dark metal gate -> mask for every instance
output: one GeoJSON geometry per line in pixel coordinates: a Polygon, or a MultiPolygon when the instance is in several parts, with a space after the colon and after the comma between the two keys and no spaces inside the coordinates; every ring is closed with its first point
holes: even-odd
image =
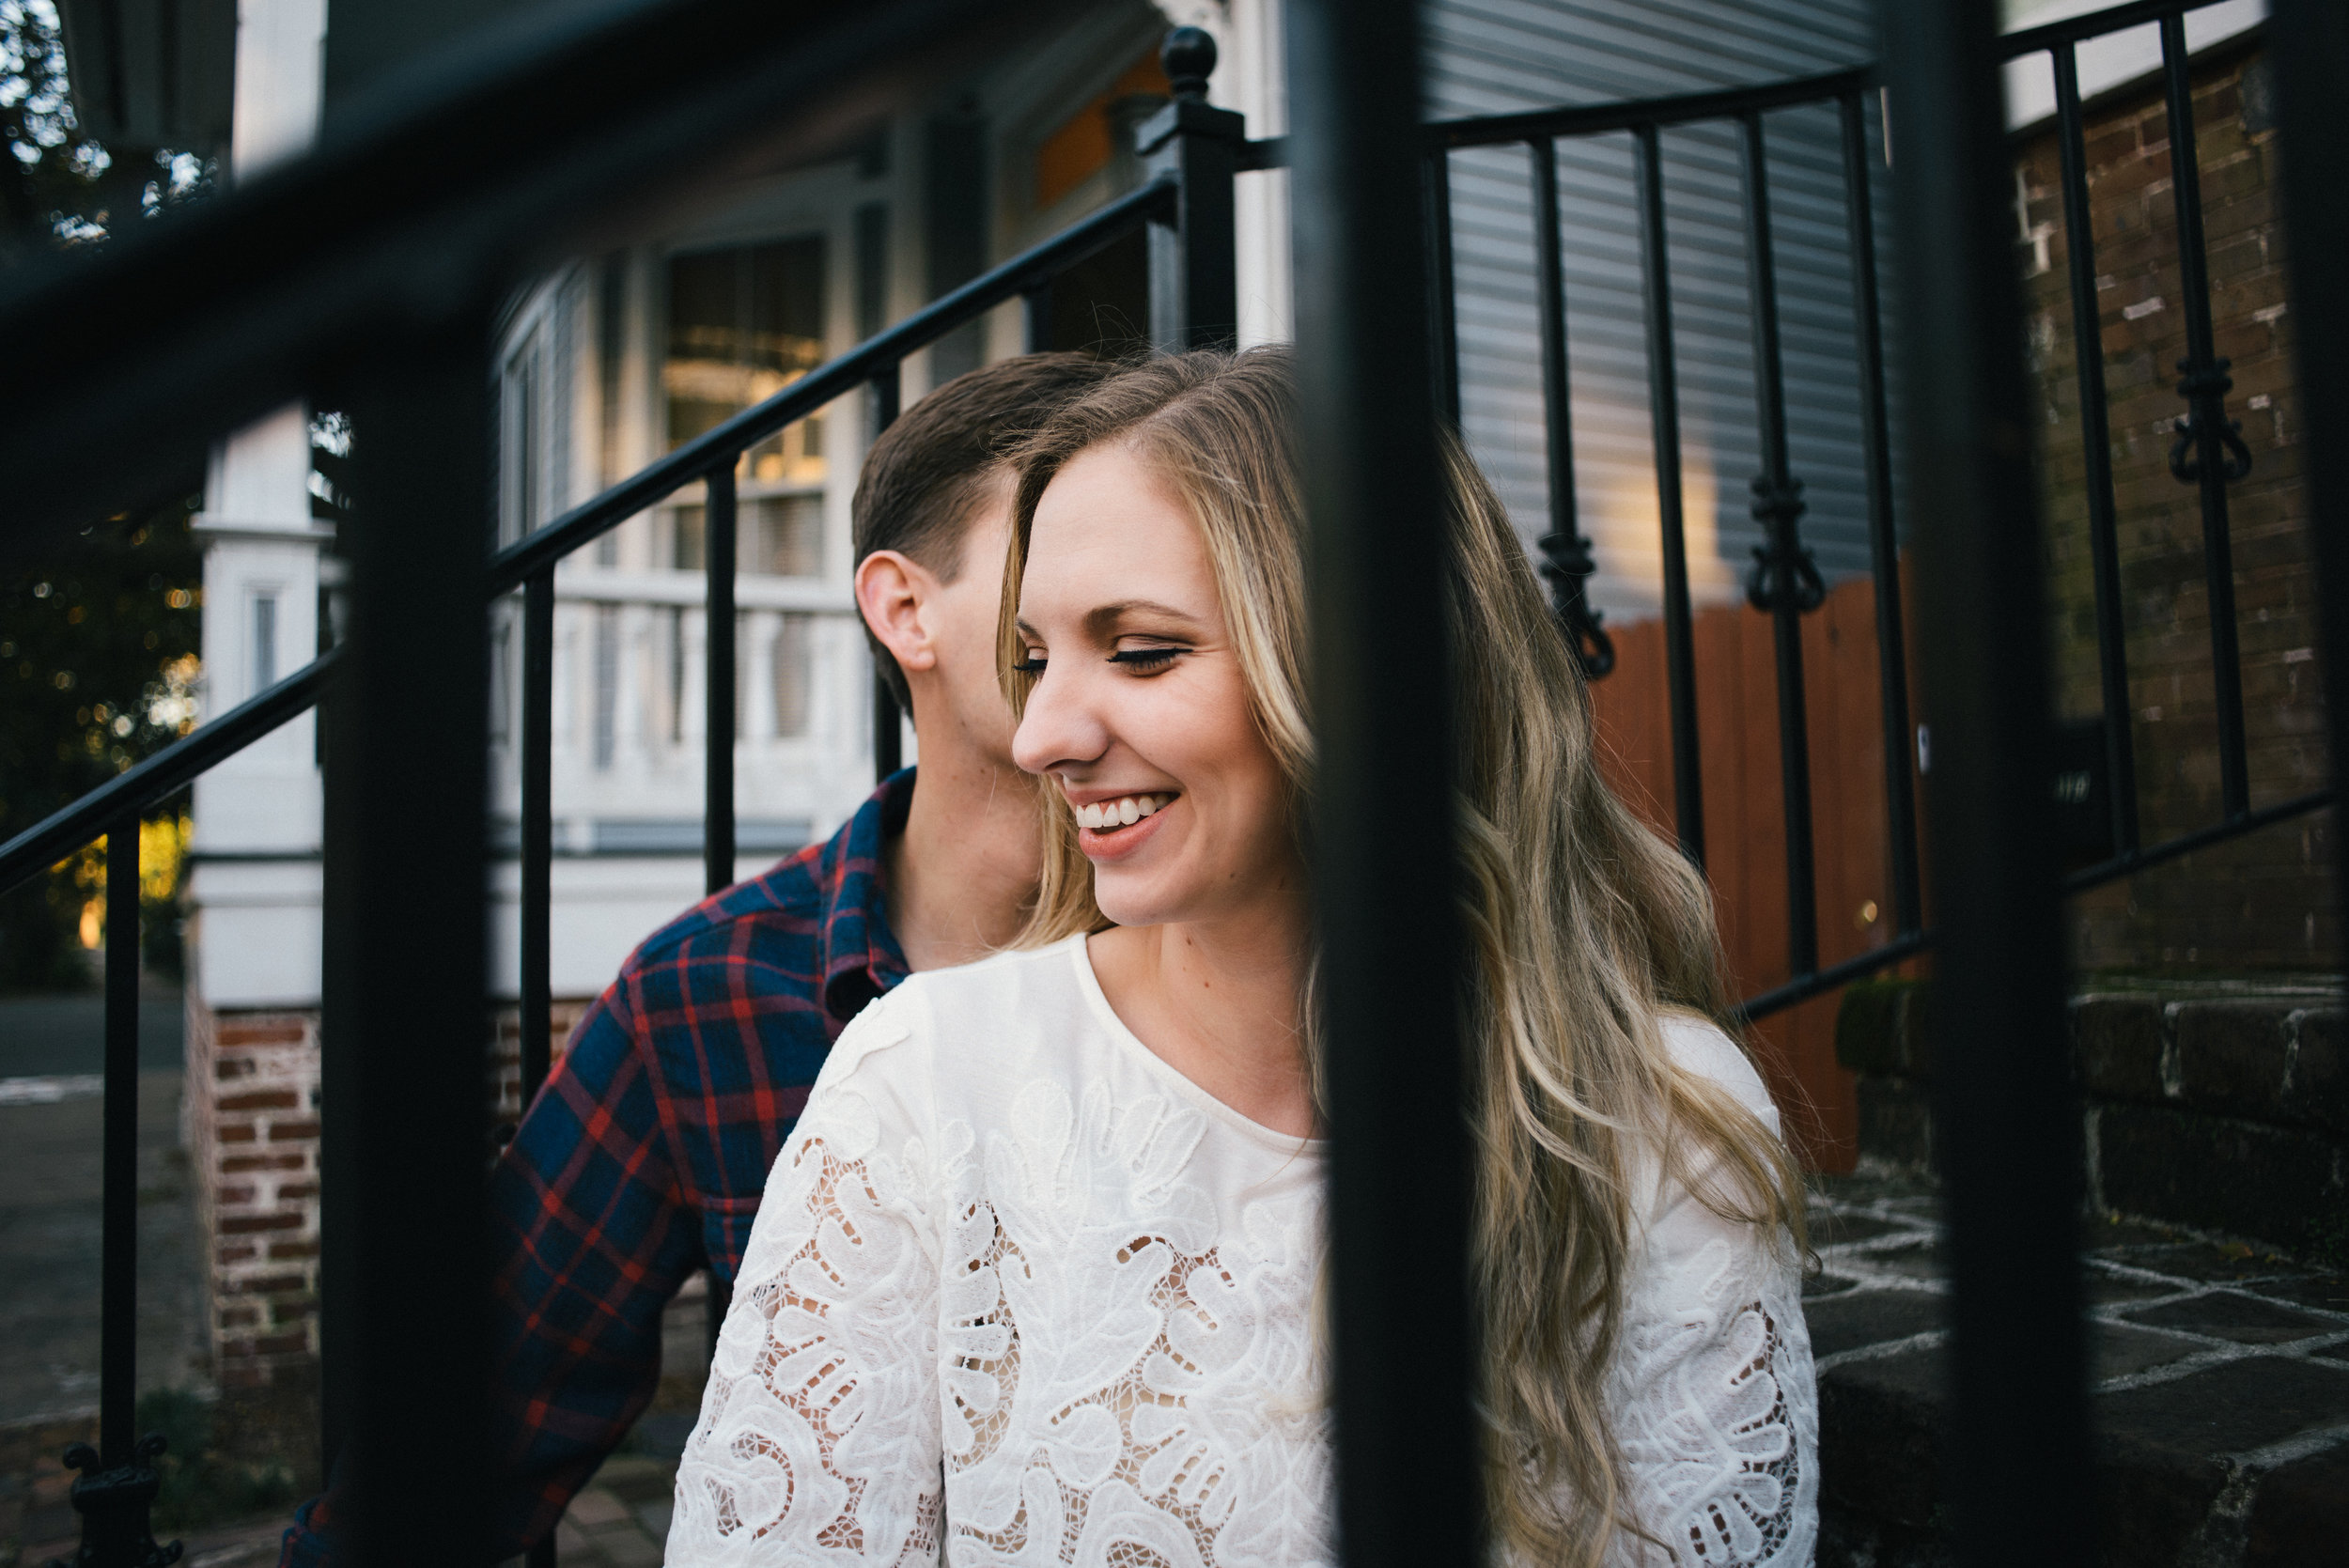
{"type": "MultiPolygon", "coordinates": [[[[2201,241],[2181,0],[2151,0],[2003,39],[1988,8],[1885,6],[1882,72],[1862,70],[1734,92],[1421,127],[1415,18],[1408,0],[1290,6],[1296,133],[1248,143],[1238,118],[1203,101],[1213,48],[1193,35],[1169,45],[1176,98],[1143,132],[1148,183],[484,561],[489,424],[482,367],[494,291],[614,194],[773,124],[776,103],[819,102],[843,81],[961,38],[990,8],[929,0],[850,19],[736,0],[692,0],[577,24],[481,63],[423,113],[385,118],[177,225],[0,303],[0,334],[16,362],[0,386],[0,468],[21,476],[24,526],[102,508],[141,477],[292,395],[339,386],[366,427],[348,644],[0,848],[0,888],[104,832],[111,849],[101,1445],[76,1455],[88,1564],[145,1561],[145,1502],[154,1490],[131,1425],[137,815],[309,706],[325,700],[329,802],[326,1019],[328,1435],[346,1438],[358,1529],[371,1563],[447,1560],[487,1509],[483,1321],[477,1290],[415,1289],[487,1278],[477,1215],[485,1021],[482,780],[490,600],[522,595],[521,1035],[526,1096],[547,1072],[552,573],[558,561],[628,518],[697,482],[705,488],[708,609],[705,862],[709,887],[731,879],[736,473],[742,453],[789,424],[869,387],[883,425],[907,356],[1016,297],[1040,342],[1053,278],[1129,233],[1151,235],[1152,338],[1165,349],[1229,341],[1236,322],[1231,183],[1237,172],[1291,164],[1296,183],[1327,823],[1317,873],[1333,1025],[1355,1047],[1331,1063],[1342,1523],[1352,1564],[1472,1560],[1478,1552],[1472,1357],[1464,1254],[1423,1271],[1408,1292],[1382,1270],[1378,1238],[1400,1226],[1463,1246],[1465,1136],[1423,1096],[1457,1062],[1449,996],[1448,785],[1440,674],[1416,657],[1440,638],[1432,578],[1433,417],[1457,413],[1446,154],[1457,147],[1519,143],[1529,149],[1537,232],[1548,436],[1552,475],[1572,474],[1553,146],[1560,137],[1629,133],[1639,149],[1638,217],[1662,524],[1676,823],[1683,849],[1702,863],[1701,759],[1659,132],[1723,120],[1741,136],[1764,528],[1748,598],[1773,618],[1793,980],[1745,1003],[1748,1017],[1783,1007],[1938,942],[1948,1038],[1966,1042],[1964,1069],[1940,1075],[1961,1375],[1953,1495],[1969,1561],[2077,1561],[2085,1557],[2085,1427],[2056,918],[2062,893],[2139,869],[2331,801],[2330,791],[2252,810],[2232,619],[2227,488],[2244,463],[2226,420],[2201,241]],[[2140,843],[2130,779],[2113,502],[2108,470],[2089,489],[2113,814],[2110,855],[2060,879],[2011,257],[1994,216],[2004,209],[1996,66],[2030,50],[2054,53],[2083,415],[2092,453],[2105,442],[2074,48],[2078,39],[2148,21],[2163,27],[2184,274],[2192,281],[2179,477],[2198,487],[2220,692],[2222,821],[2153,846],[2140,843]],[[1774,274],[1766,117],[1781,108],[1830,104],[1840,118],[1876,598],[1895,938],[1860,960],[1822,968],[1818,956],[1799,620],[1822,591],[1791,469],[1774,274]],[[1924,564],[1920,619],[1934,718],[1938,925],[1928,928],[1921,894],[1867,115],[1871,91],[1888,87],[1901,131],[1908,529],[1924,564]]],[[[2319,0],[2279,0],[2279,24],[2308,53],[2286,63],[2296,190],[2320,189],[2323,61],[2349,74],[2349,35],[2319,0]]],[[[1595,679],[1614,653],[1588,605],[1589,547],[1570,483],[1552,485],[1550,530],[1541,541],[1566,634],[1595,679]]],[[[2304,380],[2312,411],[2341,397],[2339,304],[2303,275],[2304,380]]],[[[2320,452],[2318,512],[2330,603],[2349,603],[2342,475],[2320,452]]],[[[877,701],[877,763],[893,769],[895,714],[877,701]]]]}

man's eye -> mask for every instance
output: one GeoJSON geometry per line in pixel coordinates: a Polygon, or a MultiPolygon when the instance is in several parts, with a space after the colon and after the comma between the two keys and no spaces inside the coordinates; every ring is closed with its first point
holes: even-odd
{"type": "Polygon", "coordinates": [[[1141,673],[1152,673],[1166,668],[1180,655],[1190,650],[1178,646],[1169,647],[1149,647],[1117,650],[1110,656],[1109,662],[1123,664],[1141,673]]]}

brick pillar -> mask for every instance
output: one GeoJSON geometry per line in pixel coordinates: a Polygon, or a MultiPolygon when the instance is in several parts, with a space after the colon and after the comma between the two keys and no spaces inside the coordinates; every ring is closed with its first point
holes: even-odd
{"type": "Polygon", "coordinates": [[[212,1012],[192,1003],[188,1035],[187,1138],[205,1241],[210,1334],[217,1382],[224,1390],[257,1389],[290,1377],[306,1386],[316,1376],[319,1206],[319,1024],[315,1011],[212,1012]]]}
{"type": "MultiPolygon", "coordinates": [[[[188,1005],[182,1141],[189,1154],[204,1242],[210,1336],[216,1380],[222,1390],[257,1390],[286,1383],[304,1391],[316,1385],[318,1340],[319,1017],[312,1010],[253,1011],[207,1008],[192,989],[188,1005]]],[[[485,1086],[496,1121],[510,1122],[519,1114],[519,1022],[511,1008],[496,1014],[490,1081],[485,1086]]],[[[559,1000],[552,1008],[553,1051],[558,1057],[588,1001],[559,1000]]]]}

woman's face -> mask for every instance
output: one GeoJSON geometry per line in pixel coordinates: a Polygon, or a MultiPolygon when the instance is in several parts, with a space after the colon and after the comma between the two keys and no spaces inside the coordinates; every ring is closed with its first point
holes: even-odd
{"type": "Polygon", "coordinates": [[[1139,458],[1119,443],[1085,449],[1060,470],[1037,503],[1019,600],[1019,628],[1028,660],[1038,671],[1012,747],[1021,768],[1051,777],[1078,815],[1081,846],[1096,869],[1096,897],[1104,914],[1123,926],[1200,922],[1246,913],[1266,899],[1293,895],[1301,883],[1287,818],[1286,784],[1253,718],[1202,536],[1187,509],[1139,458]]]}

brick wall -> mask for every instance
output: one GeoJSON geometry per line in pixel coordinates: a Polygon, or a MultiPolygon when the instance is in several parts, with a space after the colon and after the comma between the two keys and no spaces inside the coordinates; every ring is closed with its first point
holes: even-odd
{"type": "MultiPolygon", "coordinates": [[[[2221,812],[2199,493],[2169,472],[2173,423],[2186,410],[2174,388],[2186,347],[2169,140],[2160,85],[2127,87],[2090,108],[2085,142],[2110,430],[2134,739],[2144,839],[2148,844],[2217,822],[2221,812]]],[[[2193,69],[2193,102],[2217,352],[2232,361],[2227,406],[2251,453],[2252,470],[2229,490],[2252,804],[2265,805],[2321,787],[2327,782],[2297,388],[2295,383],[2267,66],[2258,40],[2204,55],[2193,69]]],[[[2147,872],[2073,902],[2074,961],[2082,969],[2329,969],[2341,939],[2327,812],[2147,872]]],[[[2018,217],[2039,422],[2058,706],[2068,716],[2101,710],[2079,409],[2056,138],[2050,131],[2018,144],[2018,217]]]]}
{"type": "MultiPolygon", "coordinates": [[[[191,992],[187,1018],[183,1138],[197,1195],[215,1377],[226,1398],[284,1387],[300,1392],[315,1386],[318,1350],[319,1078],[319,1015],[314,1011],[212,1011],[191,992]]],[[[519,1019],[510,1008],[497,1015],[488,1089],[494,1122],[511,1122],[520,1116],[519,1019]]],[[[576,1000],[556,1003],[552,1020],[553,1050],[558,1054],[588,1002],[576,1000]]]]}

